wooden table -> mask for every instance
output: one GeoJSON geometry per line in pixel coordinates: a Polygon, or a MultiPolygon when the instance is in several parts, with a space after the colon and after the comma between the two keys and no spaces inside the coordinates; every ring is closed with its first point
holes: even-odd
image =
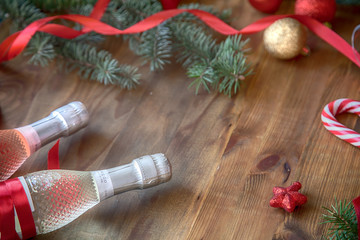
{"type": "MultiPolygon", "coordinates": [[[[221,94],[201,92],[197,95],[188,86],[190,82],[182,68],[176,64],[168,65],[164,71],[150,72],[147,67],[141,67],[142,77],[141,85],[136,90],[128,91],[78,78],[76,74],[68,74],[58,70],[55,63],[45,68],[26,65],[23,55],[0,66],[0,129],[13,128],[31,123],[45,116],[54,109],[71,101],[78,100],[86,105],[91,116],[89,126],[72,136],[61,140],[60,148],[61,168],[86,171],[108,168],[127,163],[141,155],[164,152],[172,164],[173,176],[170,182],[147,190],[128,192],[108,199],[87,212],[72,223],[52,233],[36,237],[37,239],[319,239],[326,230],[326,225],[320,225],[323,206],[330,206],[334,201],[334,197],[350,200],[360,195],[360,150],[330,134],[322,125],[320,115],[324,106],[328,103],[339,98],[360,99],[360,69],[336,50],[314,35],[310,35],[308,42],[312,50],[311,56],[285,61],[273,58],[264,50],[261,33],[250,36],[252,53],[248,56],[253,65],[255,74],[245,80],[241,90],[236,97],[230,98],[221,94]],[[308,196],[308,203],[291,213],[269,207],[273,186],[288,186],[295,181],[300,181],[304,187],[300,191],[308,196]]],[[[251,7],[246,0],[219,1],[209,0],[200,3],[213,4],[219,9],[233,8],[233,26],[239,29],[265,16],[251,7]]],[[[346,40],[350,41],[352,31],[360,21],[360,8],[339,7],[332,28],[346,40]]],[[[141,66],[141,60],[129,51],[127,44],[114,37],[109,37],[103,47],[109,50],[122,62],[141,66]]],[[[47,153],[51,144],[35,154],[16,172],[15,176],[46,169],[47,153]]],[[[360,131],[358,117],[354,115],[344,115],[339,118],[341,122],[360,131]]],[[[277,14],[293,13],[293,1],[284,1],[277,14]]]]}

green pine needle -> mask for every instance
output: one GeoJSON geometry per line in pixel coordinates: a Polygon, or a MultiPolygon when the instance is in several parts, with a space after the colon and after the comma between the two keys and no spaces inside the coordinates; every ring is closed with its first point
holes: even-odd
{"type": "Polygon", "coordinates": [[[195,63],[188,68],[187,73],[188,77],[193,78],[194,78],[193,82],[188,86],[190,87],[195,86],[195,91],[197,95],[201,86],[202,86],[209,92],[211,91],[210,90],[209,86],[212,82],[214,78],[214,73],[212,68],[210,67],[205,63],[200,61],[200,62],[195,63]]]}
{"type": "Polygon", "coordinates": [[[174,35],[174,49],[177,53],[177,61],[182,63],[184,67],[189,67],[192,63],[200,61],[205,61],[209,62],[215,57],[216,49],[216,41],[212,37],[201,30],[201,28],[194,24],[181,23],[173,25],[175,24],[170,25],[174,35]]]}
{"type": "Polygon", "coordinates": [[[172,55],[171,40],[171,34],[169,28],[162,25],[157,26],[157,27],[150,30],[142,34],[142,42],[140,46],[138,54],[143,56],[145,62],[143,63],[150,62],[150,70],[153,71],[157,69],[163,69],[165,64],[171,63],[169,59],[172,55]]]}
{"type": "Polygon", "coordinates": [[[218,89],[218,91],[227,95],[230,96],[237,93],[240,88],[242,81],[253,72],[249,69],[249,65],[247,62],[244,52],[248,51],[243,49],[248,42],[248,40],[244,41],[241,40],[241,35],[236,36],[230,36],[223,42],[220,45],[216,56],[212,63],[218,81],[213,81],[214,88],[218,89]]]}
{"type": "Polygon", "coordinates": [[[48,65],[50,61],[51,61],[55,58],[56,54],[54,47],[52,43],[53,37],[46,35],[43,33],[38,33],[34,35],[24,53],[25,56],[31,56],[29,60],[28,59],[28,63],[35,65],[39,65],[42,67],[44,67],[48,65]]]}
{"type": "Polygon", "coordinates": [[[97,81],[106,85],[109,84],[119,85],[123,88],[132,89],[139,84],[139,80],[140,76],[138,72],[137,68],[127,65],[120,65],[116,59],[113,59],[111,54],[104,50],[97,51],[97,49],[93,46],[80,43],[71,42],[67,42],[60,50],[63,56],[67,58],[65,66],[70,71],[77,69],[78,73],[81,77],[97,81]]]}
{"type": "Polygon", "coordinates": [[[0,4],[1,12],[4,15],[0,17],[3,18],[9,17],[12,21],[11,32],[15,32],[26,27],[29,24],[39,19],[46,17],[46,14],[44,13],[29,1],[27,0],[0,0],[0,4]]]}
{"type": "Polygon", "coordinates": [[[357,222],[356,213],[351,201],[347,203],[346,201],[337,201],[335,197],[335,204],[329,208],[323,207],[328,213],[321,216],[324,221],[320,224],[329,224],[332,226],[328,229],[327,236],[328,239],[341,240],[354,240],[358,239],[357,222]]]}

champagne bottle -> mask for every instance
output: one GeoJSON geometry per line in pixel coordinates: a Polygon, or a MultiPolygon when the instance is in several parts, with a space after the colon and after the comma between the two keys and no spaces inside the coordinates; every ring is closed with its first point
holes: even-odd
{"type": "Polygon", "coordinates": [[[9,178],[23,163],[27,158],[41,147],[51,142],[52,141],[64,136],[69,136],[87,125],[89,117],[85,106],[80,102],[72,102],[51,112],[49,116],[42,119],[29,125],[18,128],[5,130],[0,130],[0,181],[3,181],[9,178]]]}
{"type": "MultiPolygon", "coordinates": [[[[19,178],[20,181],[26,193],[32,213],[37,234],[44,234],[56,230],[73,221],[86,211],[102,201],[116,194],[135,189],[143,189],[151,187],[170,180],[171,176],[171,166],[164,154],[160,154],[149,155],[138,158],[128,164],[104,170],[95,171],[48,170],[31,173],[19,178]]],[[[21,236],[21,230],[17,226],[17,231],[21,236]]]]}

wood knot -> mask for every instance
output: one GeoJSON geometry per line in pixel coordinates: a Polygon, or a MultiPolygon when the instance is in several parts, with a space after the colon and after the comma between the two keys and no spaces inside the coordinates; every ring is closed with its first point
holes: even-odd
{"type": "Polygon", "coordinates": [[[280,156],[276,154],[272,155],[271,155],[263,159],[257,164],[257,168],[261,171],[265,171],[275,166],[280,160],[280,156]]]}

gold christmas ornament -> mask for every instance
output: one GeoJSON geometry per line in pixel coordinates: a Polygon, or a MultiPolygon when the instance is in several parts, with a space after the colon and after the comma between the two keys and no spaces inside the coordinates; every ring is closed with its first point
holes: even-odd
{"type": "Polygon", "coordinates": [[[290,59],[295,57],[299,55],[302,51],[306,44],[307,38],[307,31],[305,27],[301,23],[296,20],[292,18],[284,18],[276,21],[265,30],[263,40],[265,48],[272,56],[282,59],[290,59]]]}

